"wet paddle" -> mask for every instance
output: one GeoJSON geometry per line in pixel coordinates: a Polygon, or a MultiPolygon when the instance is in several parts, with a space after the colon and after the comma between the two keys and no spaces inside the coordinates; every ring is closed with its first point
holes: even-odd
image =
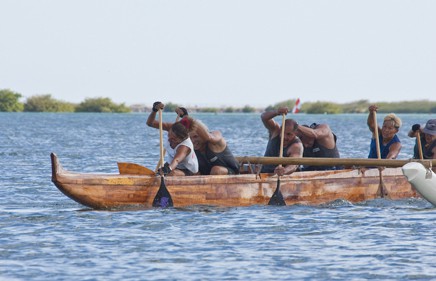
{"type": "MultiPolygon", "coordinates": [[[[374,131],[376,143],[376,147],[377,157],[380,161],[381,158],[380,145],[378,127],[377,120],[376,111],[374,111],[374,131]]],[[[382,199],[384,196],[384,192],[385,188],[383,180],[382,170],[379,167],[379,171],[380,179],[379,186],[377,192],[377,193],[382,199]]]]}
{"type": "MultiPolygon", "coordinates": [[[[280,191],[280,177],[278,174],[277,184],[276,189],[269,201],[267,205],[284,206],[286,205],[286,203],[281,192],[280,191]]],[[[283,147],[284,139],[285,119],[285,114],[283,114],[282,117],[281,139],[280,145],[279,158],[283,158],[283,147]]]]}
{"type": "MultiPolygon", "coordinates": [[[[170,194],[165,184],[165,180],[164,175],[161,171],[161,180],[159,189],[153,201],[152,206],[155,207],[165,208],[169,207],[173,207],[173,202],[170,194]]],[[[162,109],[159,109],[159,122],[160,144],[160,159],[161,167],[163,166],[164,162],[163,134],[162,119],[162,109]]]]}

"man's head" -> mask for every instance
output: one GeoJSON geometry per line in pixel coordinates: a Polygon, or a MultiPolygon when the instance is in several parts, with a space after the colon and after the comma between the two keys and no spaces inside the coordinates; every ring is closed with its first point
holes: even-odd
{"type": "Polygon", "coordinates": [[[174,148],[183,141],[187,138],[189,137],[188,132],[188,131],[184,125],[180,122],[175,122],[171,127],[168,133],[168,140],[170,144],[171,148],[174,148]]]}
{"type": "Polygon", "coordinates": [[[386,116],[385,116],[382,127],[382,134],[383,138],[389,139],[393,137],[399,130],[402,124],[401,120],[398,116],[393,113],[391,113],[386,116]]]}
{"type": "Polygon", "coordinates": [[[192,123],[189,130],[189,135],[193,143],[194,147],[195,150],[204,151],[206,147],[207,143],[208,142],[199,136],[198,131],[200,129],[204,132],[208,132],[209,130],[206,125],[199,120],[197,119],[192,119],[192,123]]]}
{"type": "Polygon", "coordinates": [[[283,146],[286,147],[295,139],[296,135],[296,130],[298,126],[298,124],[295,120],[291,119],[287,119],[285,120],[284,137],[284,142],[283,146]]]}
{"type": "Polygon", "coordinates": [[[434,142],[432,141],[436,139],[436,119],[432,119],[428,120],[423,130],[423,132],[425,135],[426,142],[429,143],[434,142]]]}

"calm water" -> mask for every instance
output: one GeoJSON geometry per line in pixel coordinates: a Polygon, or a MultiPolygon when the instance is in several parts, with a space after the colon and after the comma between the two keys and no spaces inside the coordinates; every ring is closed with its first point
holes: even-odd
{"type": "MultiPolygon", "coordinates": [[[[50,180],[50,152],[56,152],[65,169],[83,172],[117,172],[116,161],[136,162],[154,169],[159,158],[159,135],[157,130],[146,127],[147,114],[58,114],[0,113],[0,280],[338,280],[436,280],[434,256],[436,249],[436,209],[426,201],[419,199],[396,201],[381,199],[354,204],[344,201],[337,201],[314,207],[307,206],[228,208],[195,207],[183,209],[124,211],[94,211],[81,206],[59,192],[50,180]]],[[[216,115],[196,114],[212,129],[221,129],[236,155],[262,156],[268,136],[257,114],[216,115]]],[[[370,136],[365,115],[296,115],[299,123],[328,122],[338,136],[338,144],[342,157],[367,157],[370,136]]],[[[423,123],[434,115],[401,115],[404,124],[399,135],[404,145],[400,159],[411,158],[414,140],[405,136],[413,123],[423,123]]],[[[167,113],[164,119],[170,121],[175,119],[175,113],[167,113]]]]}

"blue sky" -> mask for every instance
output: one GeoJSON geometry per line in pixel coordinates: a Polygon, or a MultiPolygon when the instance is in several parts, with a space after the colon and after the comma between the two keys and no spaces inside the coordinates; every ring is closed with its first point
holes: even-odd
{"type": "Polygon", "coordinates": [[[363,1],[337,0],[298,1],[294,0],[272,1],[240,0],[209,1],[81,0],[70,1],[58,0],[0,0],[0,34],[2,42],[0,48],[0,89],[11,89],[27,97],[38,94],[51,94],[54,98],[74,102],[94,97],[108,97],[118,103],[151,105],[156,100],[187,106],[266,106],[285,100],[299,97],[303,103],[309,101],[331,101],[340,103],[367,99],[373,102],[381,101],[436,100],[436,1],[372,0],[363,1]]]}

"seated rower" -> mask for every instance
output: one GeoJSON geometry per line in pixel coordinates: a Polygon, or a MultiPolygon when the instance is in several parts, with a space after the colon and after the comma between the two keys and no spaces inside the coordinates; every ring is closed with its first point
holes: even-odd
{"type": "Polygon", "coordinates": [[[199,164],[199,170],[201,175],[222,175],[239,174],[239,164],[229,148],[221,132],[217,130],[209,131],[207,127],[200,120],[185,116],[181,121],[181,123],[185,124],[189,131],[189,134],[192,140],[199,164]]]}
{"type": "MultiPolygon", "coordinates": [[[[303,157],[303,147],[302,143],[296,134],[298,123],[292,119],[286,119],[285,124],[279,125],[273,118],[289,112],[288,108],[284,107],[280,107],[275,111],[266,111],[261,114],[261,119],[269,134],[269,138],[266,150],[264,154],[265,157],[280,157],[281,135],[282,126],[285,126],[283,140],[283,157],[294,157],[299,158],[303,157]]],[[[298,169],[299,165],[288,165],[284,166],[280,165],[263,165],[261,171],[263,173],[274,173],[280,176],[292,174],[294,172],[298,169]]]]}
{"type": "MultiPolygon", "coordinates": [[[[337,137],[330,129],[329,125],[325,124],[318,124],[314,123],[309,126],[305,125],[297,125],[297,135],[303,143],[304,148],[303,157],[308,157],[341,158],[336,144],[337,137]]],[[[339,170],[344,168],[341,166],[321,166],[307,165],[300,168],[300,170],[304,171],[327,170],[339,170]]]]}
{"type": "Polygon", "coordinates": [[[376,105],[370,105],[369,108],[369,114],[367,120],[367,124],[372,135],[370,146],[370,150],[368,158],[378,158],[376,144],[375,135],[376,137],[375,130],[378,131],[380,150],[381,159],[396,159],[402,147],[401,142],[397,135],[402,123],[399,117],[392,113],[385,116],[382,127],[375,128],[375,113],[378,108],[376,105]]]}
{"type": "MultiPolygon", "coordinates": [[[[436,159],[436,119],[431,119],[427,121],[426,126],[421,127],[420,124],[414,124],[408,134],[409,137],[418,137],[418,131],[420,134],[421,146],[421,150],[423,159],[436,159]]],[[[419,152],[419,148],[416,142],[414,149],[414,159],[420,159],[419,152]]],[[[436,173],[436,166],[431,169],[436,173]]]]}
{"type": "MultiPolygon", "coordinates": [[[[182,123],[178,122],[169,125],[169,123],[162,124],[163,129],[168,131],[168,139],[163,143],[167,153],[166,156],[167,161],[159,171],[165,175],[174,176],[189,176],[198,173],[198,162],[191,139],[189,137],[188,131],[182,123]]],[[[163,110],[164,106],[162,103],[155,103],[153,106],[153,110],[147,120],[147,125],[154,128],[156,124],[155,116],[159,108],[163,110]]]]}
{"type": "MultiPolygon", "coordinates": [[[[193,143],[195,153],[199,162],[199,173],[202,175],[216,175],[239,174],[239,163],[233,155],[220,131],[209,131],[207,127],[199,120],[190,117],[186,109],[182,107],[179,107],[175,110],[179,118],[183,118],[179,121],[188,129],[188,132],[193,143]]],[[[151,114],[146,123],[150,126],[158,128],[159,124],[151,114]]],[[[166,128],[172,125],[174,123],[163,123],[163,127],[166,128]]],[[[161,102],[155,102],[154,106],[161,106],[161,102]]]]}

